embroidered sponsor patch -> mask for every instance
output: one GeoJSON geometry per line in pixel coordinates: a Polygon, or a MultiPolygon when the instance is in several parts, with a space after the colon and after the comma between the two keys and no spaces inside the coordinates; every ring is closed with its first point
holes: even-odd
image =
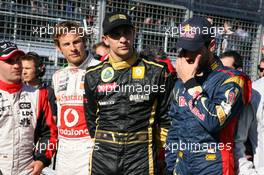
{"type": "Polygon", "coordinates": [[[19,103],[19,108],[22,109],[31,109],[31,103],[27,102],[29,103],[25,102],[21,102],[23,103],[19,103]]]}
{"type": "Polygon", "coordinates": [[[200,113],[200,111],[195,107],[193,107],[193,104],[191,100],[190,100],[188,104],[190,109],[193,114],[203,121],[205,120],[205,115],[200,113]]]}
{"type": "Polygon", "coordinates": [[[216,160],[216,154],[206,154],[205,156],[205,160],[209,161],[216,160]]]}
{"type": "Polygon", "coordinates": [[[129,98],[130,101],[141,102],[149,100],[149,95],[141,95],[135,94],[137,95],[130,95],[129,98]]]}
{"type": "Polygon", "coordinates": [[[115,81],[114,83],[104,84],[98,85],[97,87],[97,91],[100,92],[109,92],[113,90],[117,87],[117,83],[115,81]]]}
{"type": "Polygon", "coordinates": [[[180,107],[184,107],[186,105],[186,101],[184,96],[180,96],[179,98],[179,102],[178,102],[180,107]]]}
{"type": "Polygon", "coordinates": [[[21,127],[29,127],[31,123],[29,118],[26,117],[21,119],[19,124],[20,124],[21,127]]]}
{"type": "Polygon", "coordinates": [[[191,95],[192,95],[193,98],[196,98],[201,95],[202,91],[203,91],[201,86],[195,86],[195,87],[188,89],[188,93],[191,95]]]}
{"type": "Polygon", "coordinates": [[[109,22],[112,23],[112,22],[117,20],[120,19],[126,20],[127,18],[125,15],[121,14],[118,14],[114,15],[109,18],[109,22]]]}
{"type": "Polygon", "coordinates": [[[132,78],[135,79],[143,79],[144,77],[145,71],[145,67],[141,66],[135,66],[137,67],[133,67],[132,70],[132,78]]]}
{"type": "Polygon", "coordinates": [[[220,125],[222,126],[224,123],[226,119],[226,115],[222,107],[218,105],[217,104],[216,109],[217,114],[219,121],[220,125]]]}
{"type": "Polygon", "coordinates": [[[100,106],[112,105],[115,104],[115,101],[111,100],[112,101],[100,101],[98,102],[100,106]]]}
{"type": "Polygon", "coordinates": [[[221,103],[222,109],[223,109],[225,114],[228,115],[229,115],[229,114],[231,111],[232,105],[223,101],[221,103]]]}
{"type": "Polygon", "coordinates": [[[67,89],[67,85],[69,84],[65,83],[67,84],[60,84],[58,90],[59,91],[66,91],[67,89]]]}
{"type": "Polygon", "coordinates": [[[104,69],[101,74],[101,78],[103,82],[109,82],[114,76],[114,71],[112,67],[108,67],[104,69]]]}
{"type": "Polygon", "coordinates": [[[84,83],[80,83],[80,89],[84,89],[84,83]]]}

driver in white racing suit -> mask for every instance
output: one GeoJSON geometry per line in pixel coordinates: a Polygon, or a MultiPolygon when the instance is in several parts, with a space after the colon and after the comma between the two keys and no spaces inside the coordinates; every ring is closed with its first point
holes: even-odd
{"type": "Polygon", "coordinates": [[[100,61],[95,60],[89,51],[85,51],[86,47],[86,41],[85,36],[82,35],[80,26],[74,22],[66,21],[56,25],[56,32],[54,36],[54,41],[57,48],[64,56],[68,62],[68,66],[56,72],[53,76],[53,80],[54,92],[57,100],[58,116],[57,127],[58,125],[58,137],[59,139],[56,163],[56,171],[58,175],[81,175],[88,174],[90,156],[93,146],[86,123],[84,115],[83,103],[84,85],[84,79],[85,69],[90,66],[96,65],[100,61]],[[72,31],[77,31],[81,33],[75,33],[72,31]]]}
{"type": "Polygon", "coordinates": [[[57,139],[57,128],[54,121],[50,104],[47,97],[48,94],[47,89],[43,88],[38,89],[22,84],[21,78],[22,68],[20,57],[24,55],[23,51],[19,50],[15,44],[10,42],[0,42],[0,174],[7,175],[17,175],[25,172],[29,172],[33,175],[39,175],[44,167],[46,167],[50,164],[52,156],[55,151],[57,139]]]}

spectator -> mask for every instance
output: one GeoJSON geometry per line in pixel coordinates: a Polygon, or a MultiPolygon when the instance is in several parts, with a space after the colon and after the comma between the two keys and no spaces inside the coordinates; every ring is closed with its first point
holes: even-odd
{"type": "Polygon", "coordinates": [[[31,3],[31,12],[33,13],[37,13],[38,11],[38,2],[36,0],[32,0],[30,1],[31,3]]]}
{"type": "Polygon", "coordinates": [[[96,65],[100,61],[95,60],[90,52],[85,50],[86,48],[86,36],[82,36],[85,32],[83,30],[77,23],[69,21],[65,21],[56,25],[56,32],[53,37],[56,47],[64,56],[68,62],[68,66],[55,72],[53,76],[53,82],[55,94],[57,98],[58,116],[59,142],[59,146],[57,154],[56,167],[57,174],[77,175],[89,174],[89,170],[88,166],[93,145],[86,124],[83,107],[84,79],[85,69],[90,66],[96,65]]]}
{"type": "Polygon", "coordinates": [[[234,130],[243,100],[243,93],[244,79],[240,72],[223,66],[219,59],[215,58],[212,51],[212,47],[215,47],[215,41],[212,37],[211,33],[207,34],[195,32],[194,36],[187,33],[200,28],[211,28],[211,24],[205,18],[199,17],[193,17],[184,22],[181,26],[193,26],[188,30],[184,27],[185,31],[180,36],[177,43],[177,47],[181,48],[180,57],[176,59],[176,71],[180,80],[177,81],[173,90],[174,95],[169,114],[172,119],[172,123],[168,133],[166,158],[168,167],[168,173],[183,174],[217,174],[230,175],[235,173],[233,153],[234,130]],[[181,145],[187,145],[184,147],[181,145]]]}
{"type": "Polygon", "coordinates": [[[144,50],[140,52],[140,55],[143,57],[145,57],[149,59],[154,61],[154,60],[158,62],[162,62],[166,64],[166,67],[169,73],[173,73],[171,74],[176,75],[176,72],[174,67],[171,62],[170,57],[169,59],[167,55],[163,50],[163,49],[157,46],[152,45],[148,45],[150,46],[147,46],[144,50]]]}
{"type": "Polygon", "coordinates": [[[0,155],[0,172],[5,175],[8,174],[18,174],[23,173],[35,175],[39,175],[44,167],[48,166],[50,164],[52,156],[56,148],[57,134],[57,129],[54,121],[52,117],[52,113],[47,100],[47,89],[35,89],[29,86],[22,84],[21,79],[22,66],[21,65],[20,57],[24,55],[23,51],[19,50],[15,44],[10,42],[0,42],[0,97],[1,101],[0,106],[0,148],[1,146],[0,155]]]}
{"type": "Polygon", "coordinates": [[[241,71],[242,71],[243,67],[243,61],[241,56],[238,52],[234,51],[228,51],[224,52],[221,56],[220,59],[224,66],[234,69],[241,71]]]}
{"type": "Polygon", "coordinates": [[[264,77],[264,58],[260,60],[260,64],[258,65],[259,77],[260,78],[264,77]]]}
{"type": "Polygon", "coordinates": [[[99,149],[95,149],[92,155],[91,170],[91,174],[113,174],[117,175],[130,174],[157,174],[158,167],[156,163],[157,149],[160,150],[166,138],[168,128],[170,124],[170,120],[167,116],[167,111],[169,102],[168,98],[170,93],[169,84],[174,82],[168,82],[164,66],[158,63],[139,57],[133,46],[135,33],[131,18],[127,14],[119,12],[107,13],[103,22],[103,42],[110,47],[109,58],[97,66],[88,69],[85,78],[85,113],[91,137],[95,140],[95,144],[99,145],[99,149]],[[163,90],[147,90],[146,87],[163,87],[163,90]],[[134,88],[146,88],[141,90],[134,88]],[[154,133],[157,134],[155,138],[154,133]]]}
{"type": "Polygon", "coordinates": [[[229,21],[225,21],[224,24],[224,33],[222,35],[222,44],[221,49],[222,47],[222,52],[224,52],[228,50],[237,50],[237,44],[236,46],[234,41],[237,39],[237,38],[235,34],[232,30],[232,26],[230,22],[229,21]]]}
{"type": "Polygon", "coordinates": [[[249,37],[249,35],[247,31],[243,30],[241,26],[238,26],[237,30],[235,32],[236,35],[239,36],[240,40],[244,41],[245,39],[249,37]]]}
{"type": "Polygon", "coordinates": [[[94,53],[94,57],[98,60],[103,61],[106,59],[107,59],[109,51],[109,46],[105,45],[105,43],[104,42],[100,42],[95,44],[94,44],[92,48],[92,52],[94,53]]]}
{"type": "Polygon", "coordinates": [[[86,17],[86,21],[88,26],[91,27],[94,25],[94,17],[91,15],[87,15],[86,17]]]}

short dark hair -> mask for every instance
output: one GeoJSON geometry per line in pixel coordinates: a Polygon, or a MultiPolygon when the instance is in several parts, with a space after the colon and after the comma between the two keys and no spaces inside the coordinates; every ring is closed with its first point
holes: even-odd
{"type": "Polygon", "coordinates": [[[92,47],[92,52],[95,53],[95,52],[98,47],[103,47],[108,48],[110,47],[103,42],[97,42],[99,43],[95,43],[92,47]]]}
{"type": "Polygon", "coordinates": [[[264,62],[264,58],[262,58],[259,63],[264,62]]]}
{"type": "Polygon", "coordinates": [[[28,53],[20,58],[22,61],[25,60],[31,61],[31,59],[34,63],[36,71],[36,76],[39,78],[44,76],[46,71],[46,69],[41,57],[35,52],[28,52],[28,53]]]}
{"type": "Polygon", "coordinates": [[[234,63],[233,65],[235,69],[239,68],[243,68],[243,61],[241,55],[237,52],[232,50],[228,50],[230,51],[227,51],[223,53],[222,54],[220,58],[229,57],[233,57],[234,59],[234,63]]]}
{"type": "Polygon", "coordinates": [[[56,25],[54,29],[53,39],[56,46],[60,47],[59,39],[60,37],[65,35],[69,33],[71,33],[71,31],[75,31],[76,34],[80,34],[81,37],[84,43],[86,43],[87,39],[87,36],[84,30],[79,24],[79,23],[72,21],[64,21],[57,24],[56,25]]]}

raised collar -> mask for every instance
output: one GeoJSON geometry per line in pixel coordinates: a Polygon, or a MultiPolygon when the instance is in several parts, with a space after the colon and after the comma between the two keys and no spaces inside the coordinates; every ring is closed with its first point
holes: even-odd
{"type": "Polygon", "coordinates": [[[124,61],[119,61],[115,60],[109,53],[109,62],[112,66],[114,70],[119,70],[131,67],[138,59],[138,55],[136,51],[134,51],[132,57],[124,61]]]}
{"type": "Polygon", "coordinates": [[[6,91],[11,94],[12,93],[18,92],[22,87],[22,83],[16,84],[9,84],[0,80],[0,89],[6,91]]]}

